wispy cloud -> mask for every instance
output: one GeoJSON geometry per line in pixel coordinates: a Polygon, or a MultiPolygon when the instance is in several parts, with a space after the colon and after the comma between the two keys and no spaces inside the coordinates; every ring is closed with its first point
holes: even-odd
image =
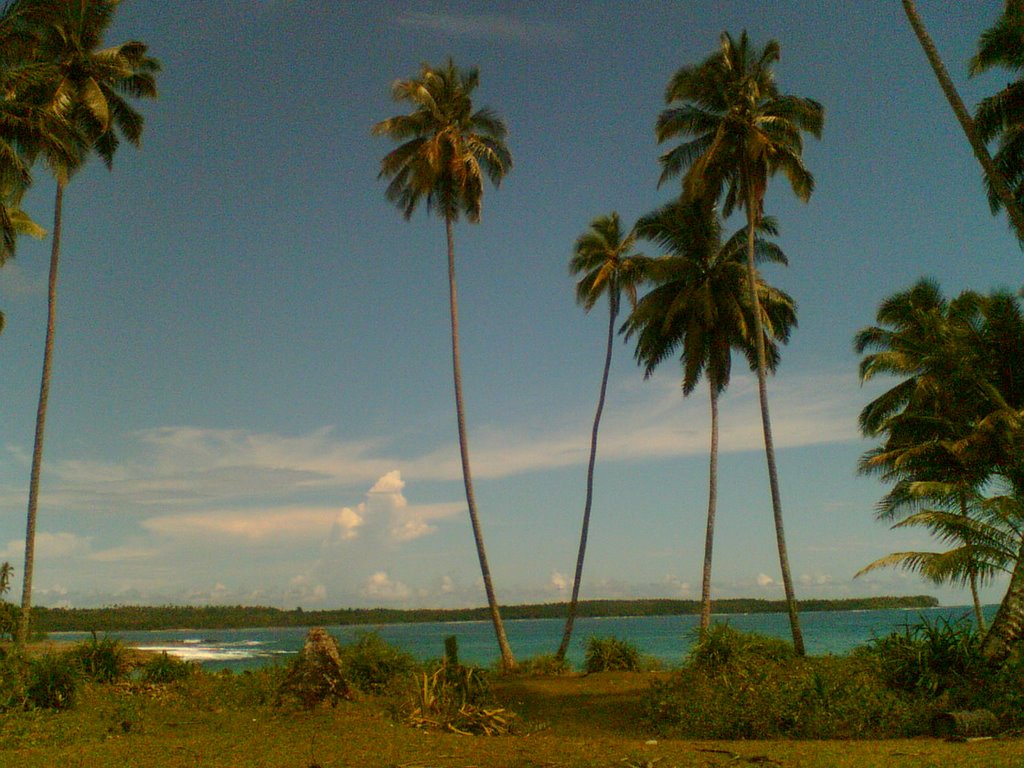
{"type": "Polygon", "coordinates": [[[546,22],[527,20],[505,14],[473,14],[444,11],[408,11],[397,16],[396,22],[399,26],[451,36],[498,39],[524,44],[543,45],[564,43],[571,39],[572,33],[569,28],[546,22]]]}

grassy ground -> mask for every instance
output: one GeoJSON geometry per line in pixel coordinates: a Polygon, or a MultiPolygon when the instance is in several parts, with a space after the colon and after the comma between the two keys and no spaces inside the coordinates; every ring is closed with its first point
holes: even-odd
{"type": "Polygon", "coordinates": [[[226,705],[206,693],[217,681],[202,682],[172,694],[157,688],[138,693],[125,686],[87,686],[77,707],[68,713],[36,712],[0,714],[0,766],[7,768],[191,768],[202,767],[335,768],[340,766],[422,768],[467,768],[471,766],[538,768],[597,766],[668,768],[675,766],[877,766],[895,767],[956,766],[1024,768],[1024,741],[1003,739],[957,743],[928,739],[858,742],[702,742],[649,739],[638,727],[636,707],[652,675],[633,673],[604,673],[595,675],[500,680],[494,685],[500,701],[521,715],[519,732],[516,736],[472,737],[409,728],[396,722],[386,701],[369,698],[311,711],[256,705],[226,705]]]}

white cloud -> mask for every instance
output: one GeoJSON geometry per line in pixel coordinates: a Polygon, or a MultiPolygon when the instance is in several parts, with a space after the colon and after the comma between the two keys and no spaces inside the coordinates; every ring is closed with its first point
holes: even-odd
{"type": "MultiPolygon", "coordinates": [[[[49,559],[64,558],[85,553],[89,550],[92,541],[91,537],[84,537],[68,532],[61,532],[53,533],[41,531],[36,533],[35,542],[35,556],[39,559],[49,559]]],[[[0,561],[8,561],[14,563],[24,559],[24,539],[10,540],[7,545],[0,553],[0,561]]]]}
{"type": "Polygon", "coordinates": [[[553,571],[550,578],[549,583],[551,587],[560,592],[564,592],[571,587],[571,581],[563,574],[557,571],[553,571]]]}
{"type": "Polygon", "coordinates": [[[250,541],[289,538],[327,537],[332,524],[338,521],[332,517],[332,510],[325,508],[279,508],[275,509],[250,509],[235,511],[210,510],[202,513],[162,515],[146,519],[141,524],[146,530],[166,536],[192,538],[212,535],[246,539],[250,541]]]}
{"type": "Polygon", "coordinates": [[[89,555],[89,559],[98,562],[118,562],[144,560],[149,560],[157,557],[161,552],[157,549],[148,547],[134,546],[118,546],[94,552],[89,555]]]}
{"type": "Polygon", "coordinates": [[[363,590],[363,595],[370,598],[392,601],[397,600],[403,600],[409,597],[411,593],[410,588],[400,581],[392,580],[386,571],[378,571],[368,579],[363,590]]]}
{"type": "Polygon", "coordinates": [[[772,586],[775,582],[773,578],[761,572],[757,577],[756,582],[761,588],[772,586]]]}

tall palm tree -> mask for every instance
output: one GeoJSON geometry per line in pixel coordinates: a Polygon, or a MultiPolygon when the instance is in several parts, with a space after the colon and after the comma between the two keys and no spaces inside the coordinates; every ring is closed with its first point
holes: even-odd
{"type": "MultiPolygon", "coordinates": [[[[1019,241],[1024,242],[1024,210],[1014,197],[1009,181],[1012,177],[1004,174],[1005,169],[999,161],[994,162],[985,143],[995,135],[982,125],[982,115],[979,107],[979,123],[975,124],[965,106],[917,10],[914,0],[901,0],[904,10],[910,24],[935,74],[936,78],[983,170],[993,212],[1001,205],[1005,207],[1012,226],[1019,241]]],[[[972,66],[973,71],[981,71],[976,59],[972,66]]],[[[1018,180],[1022,171],[1018,170],[1017,175],[1018,180]]]]}
{"type": "Polygon", "coordinates": [[[424,199],[428,213],[434,211],[444,220],[447,242],[453,372],[459,445],[467,504],[487,599],[504,668],[514,668],[515,661],[507,640],[491,577],[472,484],[461,377],[453,226],[462,214],[471,224],[480,221],[484,174],[497,186],[512,167],[512,157],[505,143],[506,128],[502,120],[488,107],[473,111],[472,94],[480,82],[477,69],[459,70],[450,58],[445,66],[436,68],[424,63],[418,77],[396,81],[391,88],[394,100],[411,104],[412,112],[385,119],[373,126],[372,133],[402,142],[381,160],[379,178],[390,179],[385,196],[399,207],[407,221],[424,199]]]}
{"type": "MultiPolygon", "coordinates": [[[[710,396],[711,427],[708,505],[702,583],[700,631],[703,635],[710,626],[712,555],[717,504],[718,427],[718,399],[729,383],[733,349],[743,352],[753,370],[757,365],[756,346],[753,342],[755,305],[750,302],[746,258],[746,231],[740,230],[723,243],[721,224],[714,209],[702,202],[675,201],[644,217],[637,224],[638,235],[661,246],[667,254],[648,265],[648,277],[655,285],[639,302],[625,324],[627,336],[637,335],[636,359],[645,369],[646,379],[660,363],[678,351],[683,370],[682,387],[684,397],[692,393],[703,375],[707,379],[710,396]]],[[[756,286],[768,368],[773,371],[779,359],[777,342],[785,342],[796,323],[795,305],[791,297],[758,278],[756,286]]],[[[756,261],[786,264],[785,254],[773,243],[759,237],[755,241],[756,261]]],[[[775,234],[774,221],[765,217],[760,223],[763,233],[775,234]]]]}
{"type": "Polygon", "coordinates": [[[570,644],[577,608],[588,536],[593,494],[593,481],[597,450],[599,426],[603,411],[612,356],[616,321],[620,311],[622,294],[625,293],[631,306],[635,308],[637,285],[643,278],[644,257],[633,252],[636,236],[633,231],[624,234],[617,211],[593,219],[588,231],[577,239],[569,268],[571,275],[583,275],[576,283],[576,300],[588,313],[605,294],[608,298],[609,314],[605,359],[597,406],[592,429],[583,518],[572,592],[562,639],[556,654],[558,661],[563,660],[570,644]]]}
{"type": "Polygon", "coordinates": [[[128,99],[156,97],[155,75],[161,69],[158,61],[148,55],[145,43],[131,41],[105,48],[103,38],[111,23],[120,0],[79,0],[52,4],[53,15],[37,27],[36,58],[47,77],[34,80],[25,97],[45,110],[48,125],[55,132],[68,127],[76,140],[70,154],[52,152],[50,143],[39,148],[56,180],[56,189],[48,286],[48,314],[29,490],[21,612],[17,641],[24,645],[29,634],[36,525],[44,438],[52,365],[56,320],[57,281],[60,252],[64,191],[74,172],[95,152],[110,169],[121,138],[136,146],[140,146],[144,120],[128,99]]]}
{"type": "MultiPolygon", "coordinates": [[[[719,50],[697,65],[679,68],[666,88],[665,98],[670,107],[660,114],[655,128],[659,143],[681,136],[688,139],[661,156],[661,183],[682,173],[684,197],[715,202],[724,196],[723,213],[727,217],[736,209],[746,210],[748,286],[751,304],[757,308],[755,252],[755,235],[763,213],[763,202],[770,177],[782,170],[798,198],[806,202],[813,190],[813,177],[802,161],[803,132],[820,138],[825,111],[815,100],[779,93],[771,65],[779,59],[779,43],[770,40],[762,50],[751,45],[745,30],[737,40],[723,31],[719,50]]],[[[767,366],[761,310],[754,313],[758,387],[777,545],[795,652],[801,656],[805,652],[785,539],[782,510],[767,397],[767,366]]]]}

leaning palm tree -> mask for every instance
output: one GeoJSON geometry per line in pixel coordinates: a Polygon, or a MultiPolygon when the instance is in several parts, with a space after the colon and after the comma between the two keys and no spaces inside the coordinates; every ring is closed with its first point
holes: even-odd
{"type": "MultiPolygon", "coordinates": [[[[904,10],[910,24],[932,68],[938,82],[984,172],[991,207],[994,214],[1001,205],[1006,208],[1009,219],[1019,241],[1024,242],[1024,210],[1014,195],[1011,186],[1018,186],[1024,174],[1024,169],[1018,164],[1015,171],[1011,164],[1006,162],[1007,156],[992,158],[986,144],[1000,131],[996,127],[1002,119],[986,107],[986,101],[991,106],[993,100],[987,100],[979,106],[977,123],[970,116],[917,10],[913,0],[901,0],[904,10]]],[[[986,37],[982,38],[981,52],[971,63],[972,72],[979,72],[991,65],[994,61],[981,53],[986,50],[986,37]]],[[[1012,3],[1007,3],[1006,17],[1010,15],[1012,3]]],[[[985,35],[992,36],[991,31],[985,35]]]]}
{"type": "MultiPolygon", "coordinates": [[[[710,627],[712,556],[717,502],[718,426],[719,397],[729,384],[733,349],[743,353],[754,370],[757,365],[756,346],[753,341],[755,305],[749,300],[745,231],[740,230],[723,243],[721,222],[712,208],[701,202],[675,201],[641,218],[637,225],[638,235],[661,246],[667,253],[647,266],[648,277],[655,286],[637,304],[625,325],[627,336],[637,335],[636,359],[644,368],[646,379],[660,363],[678,351],[683,370],[682,389],[684,397],[692,393],[703,375],[707,379],[710,396],[711,425],[708,504],[702,582],[700,630],[703,635],[710,627]]],[[[779,359],[777,342],[785,342],[796,323],[795,305],[791,297],[758,278],[756,287],[768,369],[773,371],[779,359]]],[[[786,264],[785,254],[773,243],[760,237],[755,240],[755,257],[758,262],[786,264]]],[[[774,220],[761,219],[762,233],[775,234],[774,220]]]]}
{"type": "Polygon", "coordinates": [[[120,0],[81,0],[52,4],[54,14],[36,28],[35,58],[46,77],[36,77],[25,97],[43,111],[53,133],[69,129],[76,140],[70,154],[53,152],[49,142],[39,148],[56,181],[56,189],[48,286],[48,314],[30,480],[18,642],[23,645],[29,637],[35,538],[43,448],[55,336],[57,286],[64,191],[72,176],[93,152],[110,168],[122,137],[137,147],[141,141],[144,120],[128,99],[156,97],[155,76],[161,65],[147,54],[147,45],[134,40],[111,47],[103,47],[103,38],[112,21],[120,0]]]}
{"type": "Polygon", "coordinates": [[[632,252],[637,238],[634,232],[624,233],[617,212],[595,218],[591,223],[589,230],[577,239],[569,268],[572,275],[583,275],[576,283],[576,300],[588,313],[605,294],[608,298],[609,315],[605,359],[597,407],[592,428],[583,518],[572,591],[562,638],[555,658],[562,662],[568,650],[578,606],[578,600],[589,530],[593,493],[593,481],[598,441],[598,432],[604,406],[612,356],[616,321],[620,311],[623,292],[633,308],[636,304],[636,289],[643,276],[644,257],[632,252]]]}
{"type": "Polygon", "coordinates": [[[505,143],[506,128],[502,120],[488,108],[473,111],[472,94],[480,82],[477,69],[459,70],[450,58],[445,66],[436,68],[424,63],[418,77],[396,81],[391,88],[394,100],[411,104],[412,112],[389,118],[373,125],[373,133],[402,143],[381,160],[379,178],[390,179],[386,194],[408,220],[422,200],[444,220],[447,242],[453,372],[459,445],[467,504],[486,595],[504,668],[514,668],[515,661],[507,640],[491,577],[472,484],[463,398],[459,344],[453,225],[463,214],[471,224],[480,220],[484,174],[497,186],[512,166],[512,157],[505,143]]]}
{"type": "MultiPolygon", "coordinates": [[[[665,98],[670,107],[661,113],[655,127],[659,143],[681,136],[688,139],[661,156],[661,182],[683,174],[683,195],[692,200],[717,201],[724,196],[723,213],[727,217],[736,209],[746,210],[748,289],[751,303],[757,309],[755,251],[755,237],[763,212],[763,202],[770,177],[782,170],[798,198],[806,202],[813,190],[813,177],[802,161],[803,132],[820,137],[824,119],[823,106],[810,99],[779,93],[771,65],[779,59],[779,43],[770,40],[762,50],[751,45],[745,30],[737,41],[727,33],[721,34],[719,50],[697,65],[678,69],[666,89],[665,98]]],[[[761,310],[755,309],[754,322],[759,397],[779,560],[796,654],[805,653],[784,533],[783,517],[767,398],[767,366],[761,310]]]]}

